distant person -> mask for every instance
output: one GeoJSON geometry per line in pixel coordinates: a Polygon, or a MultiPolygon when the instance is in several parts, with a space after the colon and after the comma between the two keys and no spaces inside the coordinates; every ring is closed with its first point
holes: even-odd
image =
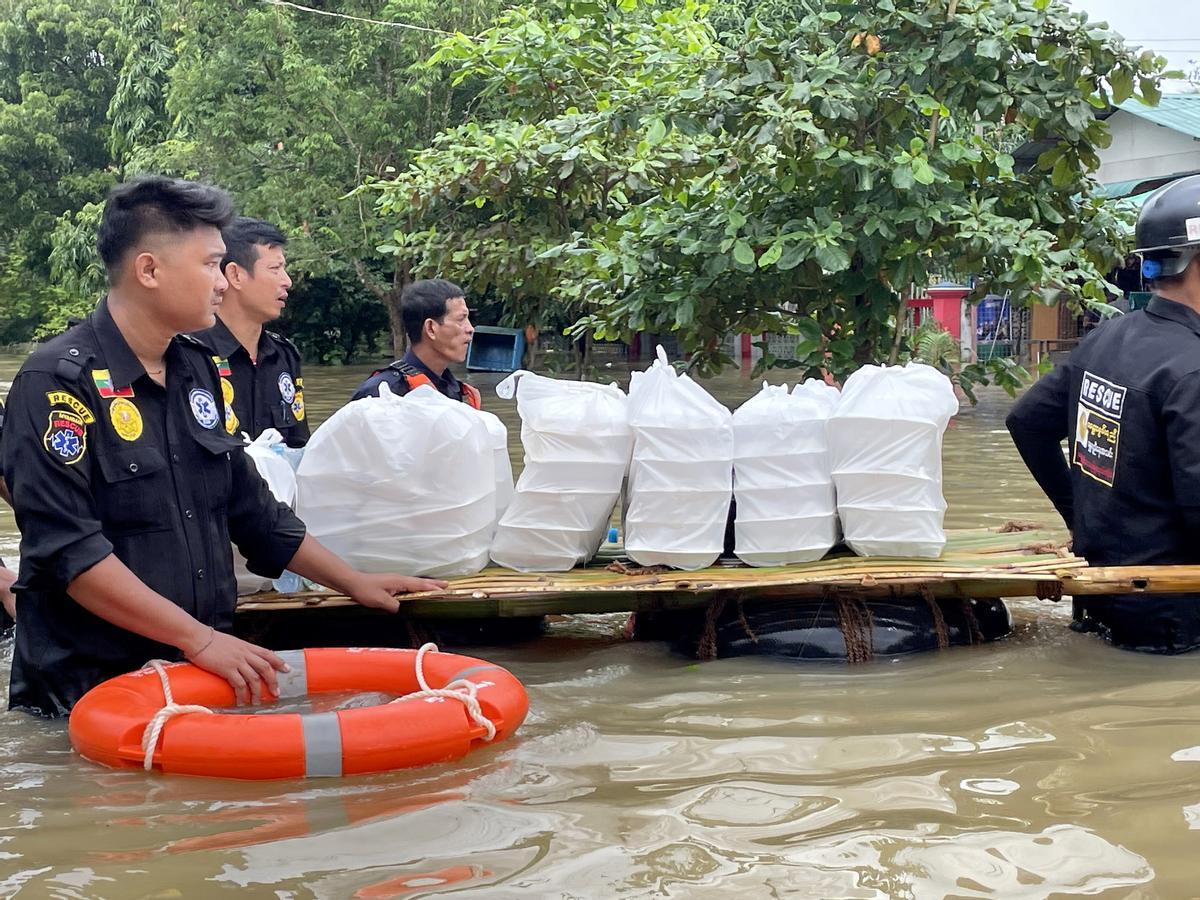
{"type": "Polygon", "coordinates": [[[270,427],[279,431],[289,447],[304,447],[310,434],[305,405],[299,350],[289,340],[263,327],[281,316],[292,282],[286,270],[285,235],[273,225],[255,218],[239,217],[221,231],[226,250],[220,266],[228,284],[213,327],[193,335],[211,350],[219,371],[226,408],[226,430],[235,436],[244,432],[254,439],[270,427]]]}
{"type": "Polygon", "coordinates": [[[17,595],[18,619],[9,693],[9,706],[46,715],[66,715],[85,692],[103,680],[140,667],[151,658],[185,659],[228,680],[239,703],[277,694],[276,672],[287,668],[280,656],[231,635],[236,594],[231,539],[256,574],[277,578],[284,568],[345,593],[364,606],[396,611],[396,593],[440,587],[444,582],[354,571],[315,540],[286,505],[276,502],[239,441],[222,428],[226,411],[217,369],[207,348],[184,333],[211,327],[226,284],[220,265],[226,251],[220,231],[232,221],[232,203],[224,190],[156,175],[116,186],[110,194],[101,219],[97,246],[109,279],[109,294],[84,321],[36,349],[19,371],[9,394],[0,468],[10,487],[22,540],[17,595]]]}
{"type": "MultiPolygon", "coordinates": [[[[1142,272],[1155,291],[1146,308],[1101,323],[1078,346],[1068,360],[1034,385],[1013,408],[1006,423],[1027,467],[1072,530],[1075,551],[1097,566],[1200,565],[1200,344],[1200,176],[1190,176],[1159,189],[1145,202],[1136,226],[1137,253],[1142,257],[1142,272]],[[1069,455],[1064,459],[1060,443],[1067,439],[1069,455]]],[[[1119,647],[1158,653],[1179,653],[1200,648],[1200,593],[1163,595],[1143,594],[1076,598],[1073,629],[1097,632],[1119,647]]]]}
{"type": "Polygon", "coordinates": [[[351,399],[356,400],[379,394],[379,385],[386,383],[394,395],[403,395],[419,386],[428,384],[450,399],[464,402],[476,409],[481,409],[481,396],[477,389],[458,380],[449,369],[450,365],[464,363],[474,332],[463,289],[445,279],[417,280],[404,289],[401,296],[401,318],[410,347],[403,358],[376,372],[358,387],[351,399]]]}

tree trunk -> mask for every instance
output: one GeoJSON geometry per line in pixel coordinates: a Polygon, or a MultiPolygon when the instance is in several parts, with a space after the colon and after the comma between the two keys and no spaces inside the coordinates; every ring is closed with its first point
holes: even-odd
{"type": "Polygon", "coordinates": [[[399,359],[403,356],[406,349],[406,336],[403,325],[400,306],[400,290],[393,289],[384,293],[382,299],[387,310],[391,335],[392,354],[395,359],[399,359]]]}
{"type": "Polygon", "coordinates": [[[396,261],[390,288],[374,273],[369,270],[363,260],[357,259],[352,262],[361,284],[382,302],[388,312],[393,358],[398,359],[402,356],[406,348],[406,341],[400,309],[400,300],[403,289],[412,281],[411,272],[411,264],[407,261],[396,261]]]}

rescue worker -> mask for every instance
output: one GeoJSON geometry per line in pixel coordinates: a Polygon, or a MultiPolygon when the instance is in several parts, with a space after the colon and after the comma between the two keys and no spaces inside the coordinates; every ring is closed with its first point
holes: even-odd
{"type": "MultiPolygon", "coordinates": [[[[1027,467],[1072,530],[1075,551],[1096,566],[1200,564],[1200,376],[1200,176],[1190,176],[1159,189],[1145,203],[1136,226],[1137,253],[1154,294],[1145,309],[1106,321],[1093,330],[1064,362],[1033,386],[1010,413],[1006,424],[1027,467]],[[1068,440],[1068,455],[1065,460],[1059,443],[1068,440]]],[[[1073,629],[1098,632],[1119,647],[1159,653],[1180,653],[1200,647],[1200,594],[1152,594],[1076,598],[1073,629]]]]}
{"type": "Polygon", "coordinates": [[[393,394],[400,396],[421,385],[429,384],[450,399],[465,402],[476,409],[481,409],[481,396],[477,389],[458,380],[449,369],[450,365],[464,363],[474,332],[463,289],[445,279],[416,280],[404,289],[401,296],[401,318],[410,347],[403,358],[376,372],[358,387],[351,399],[356,400],[379,394],[379,384],[386,383],[393,394]]]}
{"type": "Polygon", "coordinates": [[[193,335],[211,350],[219,372],[226,409],[225,430],[234,436],[246,432],[252,439],[271,427],[279,431],[290,448],[306,445],[310,432],[306,414],[299,351],[290,341],[263,326],[282,315],[292,281],[287,274],[285,252],[286,238],[277,227],[258,219],[239,217],[221,232],[226,247],[221,269],[228,283],[214,327],[193,335]]]}
{"type": "Polygon", "coordinates": [[[109,276],[109,294],[86,320],[36,349],[15,378],[8,399],[2,470],[10,487],[22,540],[17,595],[19,624],[11,667],[10,706],[46,715],[64,715],[91,686],[159,657],[183,658],[228,680],[240,704],[277,694],[276,671],[287,671],[278,655],[228,634],[236,597],[231,538],[256,573],[275,578],[286,568],[350,595],[363,606],[396,611],[398,592],[433,588],[443,582],[356,572],[318,543],[286,505],[275,501],[239,441],[221,427],[225,412],[217,370],[207,349],[183,333],[211,327],[226,284],[220,268],[225,249],[220,230],[233,219],[230,197],[215,187],[161,177],[146,177],[113,188],[102,215],[97,248],[109,276]]]}

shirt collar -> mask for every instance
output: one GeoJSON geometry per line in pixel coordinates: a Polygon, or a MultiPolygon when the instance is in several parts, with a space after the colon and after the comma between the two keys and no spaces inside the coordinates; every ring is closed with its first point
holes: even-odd
{"type": "Polygon", "coordinates": [[[140,377],[146,374],[146,370],[133,351],[113,319],[108,307],[108,300],[107,296],[100,301],[91,317],[93,326],[114,388],[129,387],[140,377]]]}
{"type": "Polygon", "coordinates": [[[411,348],[406,353],[402,361],[405,365],[413,367],[427,376],[437,384],[444,386],[452,390],[458,387],[458,381],[449,368],[445,369],[442,374],[436,374],[422,361],[415,354],[411,348]]]}
{"type": "Polygon", "coordinates": [[[214,325],[210,328],[198,334],[197,337],[204,343],[218,356],[223,359],[227,359],[240,348],[241,344],[218,316],[214,325]]]}
{"type": "Polygon", "coordinates": [[[1186,327],[1200,336],[1200,314],[1181,303],[1173,301],[1155,294],[1150,300],[1146,308],[1146,312],[1157,317],[1173,321],[1186,327]]]}

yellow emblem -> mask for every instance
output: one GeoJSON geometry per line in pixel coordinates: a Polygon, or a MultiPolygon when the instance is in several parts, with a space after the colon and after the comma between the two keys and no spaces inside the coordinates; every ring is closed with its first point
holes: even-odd
{"type": "Polygon", "coordinates": [[[225,402],[227,406],[231,406],[234,399],[234,389],[230,381],[223,376],[220,380],[222,393],[225,402]]]}
{"type": "Polygon", "coordinates": [[[65,407],[71,410],[81,419],[84,424],[89,424],[95,421],[94,415],[84,403],[71,394],[65,391],[51,391],[46,393],[46,397],[51,407],[65,407]]]}
{"type": "MultiPolygon", "coordinates": [[[[233,403],[235,392],[231,381],[225,377],[221,377],[220,382],[222,394],[226,408],[225,427],[229,434],[235,434],[240,424],[233,408],[233,403]]],[[[223,374],[228,374],[227,363],[214,357],[219,366],[225,366],[222,370],[223,374]]]]}
{"type": "Polygon", "coordinates": [[[143,421],[140,413],[134,403],[125,398],[115,398],[109,406],[109,415],[111,423],[118,436],[127,441],[132,442],[138,440],[143,432],[143,421]]]}
{"type": "Polygon", "coordinates": [[[301,379],[296,379],[296,390],[294,398],[291,404],[291,408],[297,421],[301,422],[304,421],[306,414],[301,379]]]}

